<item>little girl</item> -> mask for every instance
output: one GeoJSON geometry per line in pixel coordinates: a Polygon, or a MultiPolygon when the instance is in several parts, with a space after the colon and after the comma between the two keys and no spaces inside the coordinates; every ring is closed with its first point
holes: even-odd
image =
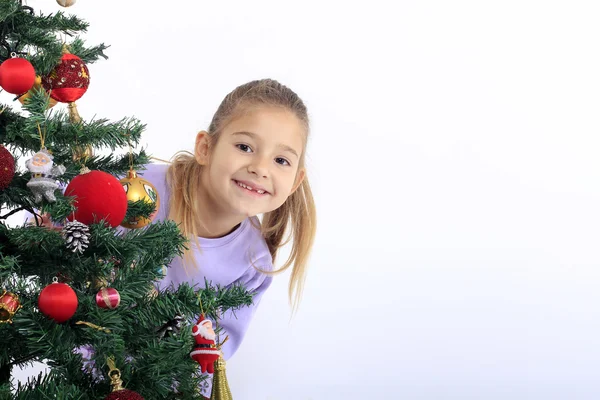
{"type": "Polygon", "coordinates": [[[301,99],[290,89],[274,80],[266,79],[249,82],[236,88],[225,97],[214,116],[208,130],[199,132],[196,137],[194,153],[177,153],[172,164],[150,164],[142,173],[144,178],[155,185],[160,199],[160,205],[154,221],[170,219],[178,223],[182,234],[190,238],[189,249],[182,258],[174,259],[159,285],[160,289],[185,282],[203,288],[205,278],[213,284],[224,286],[239,283],[256,292],[253,307],[243,307],[234,313],[226,313],[219,322],[229,339],[222,348],[226,360],[238,349],[264,291],[270,286],[273,274],[292,267],[289,289],[289,297],[295,308],[300,298],[309,256],[316,230],[316,216],[315,207],[304,164],[309,128],[307,110],[301,99]],[[285,244],[284,235],[288,228],[293,240],[290,255],[281,268],[274,272],[273,266],[279,249],[285,244]],[[262,225],[257,217],[263,214],[262,225]]]}
{"type": "MultiPolygon", "coordinates": [[[[271,285],[272,275],[292,267],[289,289],[289,298],[295,309],[301,296],[309,256],[316,230],[316,216],[315,207],[304,164],[309,128],[307,110],[301,99],[290,89],[274,80],[267,79],[249,82],[238,87],[226,96],[217,110],[207,131],[200,131],[196,137],[194,153],[179,152],[171,164],[150,164],[140,174],[154,185],[159,195],[160,203],[154,221],[170,219],[178,223],[181,233],[191,240],[183,258],[174,259],[159,284],[160,289],[185,282],[203,289],[205,278],[214,285],[228,286],[239,282],[247,289],[256,291],[252,306],[225,313],[218,322],[229,339],[222,347],[224,358],[229,359],[239,347],[264,292],[271,285]],[[291,233],[292,245],[290,255],[281,268],[274,270],[273,266],[279,249],[287,243],[286,232],[291,233]],[[262,224],[257,218],[262,214],[262,224]]],[[[89,359],[91,349],[81,349],[84,360],[89,359]]]]}

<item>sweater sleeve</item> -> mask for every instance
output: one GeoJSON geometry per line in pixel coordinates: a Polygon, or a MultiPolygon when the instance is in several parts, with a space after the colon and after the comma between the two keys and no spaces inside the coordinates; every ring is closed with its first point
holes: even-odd
{"type": "MultiPolygon", "coordinates": [[[[221,340],[228,336],[228,341],[223,345],[222,349],[225,360],[227,360],[235,354],[242,342],[249,327],[251,321],[262,299],[262,296],[272,283],[272,276],[259,271],[250,266],[253,275],[249,281],[238,283],[243,283],[246,289],[254,292],[253,304],[247,307],[242,307],[234,312],[229,311],[224,314],[219,321],[219,325],[224,329],[221,335],[221,340]]],[[[272,270],[272,262],[269,254],[268,259],[266,256],[255,265],[262,270],[272,270]]]]}

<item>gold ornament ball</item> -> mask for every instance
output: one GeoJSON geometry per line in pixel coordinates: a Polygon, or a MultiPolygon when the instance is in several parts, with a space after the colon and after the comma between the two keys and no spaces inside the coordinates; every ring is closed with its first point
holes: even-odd
{"type": "MultiPolygon", "coordinates": [[[[143,199],[149,203],[153,203],[153,196],[155,199],[156,210],[160,207],[160,201],[156,188],[148,181],[140,177],[138,177],[136,171],[130,170],[125,178],[121,179],[120,181],[126,193],[127,200],[130,201],[135,202],[143,199]]],[[[121,224],[121,226],[130,229],[136,229],[141,228],[149,224],[156,214],[156,211],[148,218],[138,217],[121,224]]]]}
{"type": "MultiPolygon", "coordinates": [[[[35,79],[34,86],[29,91],[18,98],[19,102],[24,105],[25,100],[31,96],[33,92],[38,90],[43,87],[42,86],[41,81],[41,76],[37,75],[35,79]]],[[[49,98],[49,103],[47,109],[49,109],[53,107],[57,104],[57,101],[51,98],[49,98]]]]}
{"type": "Polygon", "coordinates": [[[57,0],[57,3],[63,7],[69,7],[75,4],[76,2],[76,0],[57,0]]]}

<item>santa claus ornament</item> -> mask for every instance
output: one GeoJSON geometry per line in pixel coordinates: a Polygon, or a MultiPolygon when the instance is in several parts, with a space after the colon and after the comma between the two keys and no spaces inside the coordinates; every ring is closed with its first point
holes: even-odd
{"type": "Polygon", "coordinates": [[[55,202],[56,198],[53,192],[60,187],[55,177],[62,175],[67,169],[61,165],[54,165],[52,153],[45,148],[40,149],[32,158],[26,161],[26,167],[31,173],[31,178],[27,185],[34,195],[34,201],[39,204],[43,198],[50,202],[55,202]]]}
{"type": "Polygon", "coordinates": [[[195,341],[195,345],[190,355],[200,366],[201,370],[203,373],[207,372],[212,374],[214,371],[214,363],[218,358],[219,360],[220,352],[215,343],[215,338],[216,336],[212,326],[212,321],[205,319],[204,315],[201,314],[196,325],[193,326],[192,333],[195,341]]]}

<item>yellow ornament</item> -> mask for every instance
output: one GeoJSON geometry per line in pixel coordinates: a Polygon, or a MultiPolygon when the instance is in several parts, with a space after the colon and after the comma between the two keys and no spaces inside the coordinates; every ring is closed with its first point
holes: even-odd
{"type": "Polygon", "coordinates": [[[88,160],[90,158],[94,156],[94,152],[92,147],[90,145],[84,146],[86,147],[79,145],[75,145],[73,148],[73,155],[72,157],[73,161],[80,161],[82,158],[84,162],[88,160]]]}
{"type": "MultiPolygon", "coordinates": [[[[137,174],[134,170],[130,169],[127,176],[120,180],[126,193],[127,200],[130,201],[135,202],[143,199],[149,203],[155,203],[157,211],[159,209],[160,203],[157,190],[150,182],[137,176],[137,174]]],[[[156,214],[156,210],[150,217],[151,218],[137,217],[133,218],[125,223],[120,224],[125,228],[132,229],[142,228],[150,223],[156,214]]]]}
{"type": "Polygon", "coordinates": [[[151,285],[146,295],[146,299],[149,301],[156,299],[159,294],[159,293],[155,286],[153,285],[151,285]]]}
{"type": "Polygon", "coordinates": [[[226,375],[226,363],[222,355],[215,361],[213,379],[210,400],[232,400],[232,395],[229,387],[228,382],[226,375]]]}
{"type": "MultiPolygon", "coordinates": [[[[42,88],[41,80],[41,76],[37,75],[35,79],[34,86],[29,91],[18,98],[19,102],[24,105],[25,100],[30,97],[33,92],[42,88]]],[[[53,107],[57,104],[57,101],[53,99],[50,96],[49,101],[49,103],[47,109],[49,109],[53,107]]]]}

